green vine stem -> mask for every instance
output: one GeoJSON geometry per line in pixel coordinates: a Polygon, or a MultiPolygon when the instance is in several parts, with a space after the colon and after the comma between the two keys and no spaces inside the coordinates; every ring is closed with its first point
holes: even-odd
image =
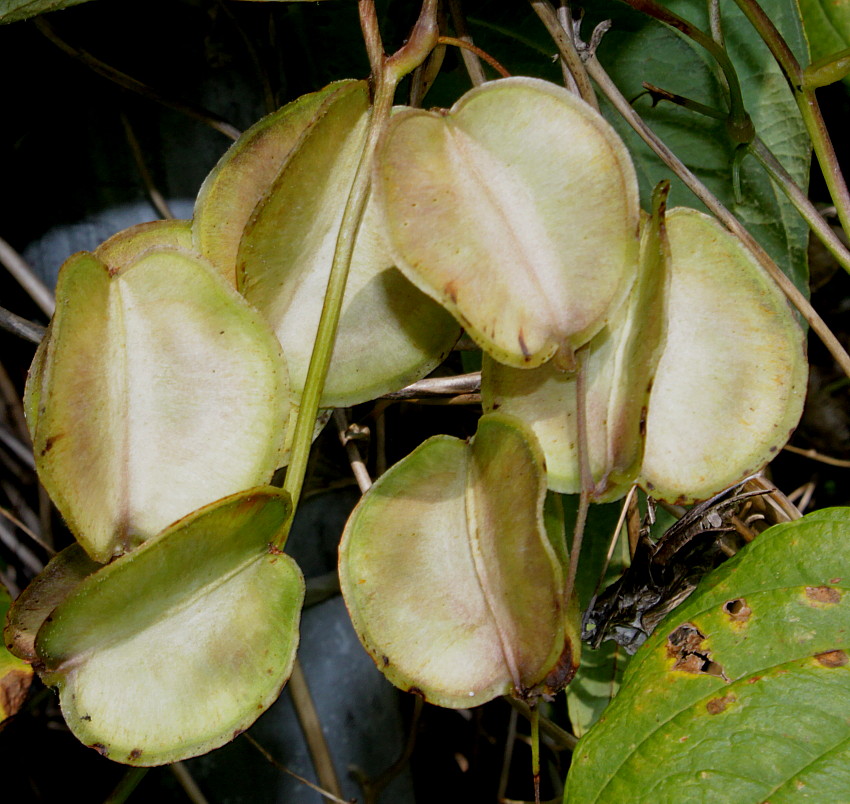
{"type": "Polygon", "coordinates": [[[713,38],[691,23],[675,14],[654,0],[623,0],[627,5],[658,20],[683,33],[710,53],[722,70],[729,90],[730,111],[727,120],[727,130],[734,144],[748,143],[754,134],[752,122],[744,106],[740,82],[735,69],[725,49],[713,38]]]}
{"type": "Polygon", "coordinates": [[[812,91],[818,88],[826,86],[841,80],[850,74],[850,47],[839,52],[814,62],[803,71],[803,91],[812,91]]]}
{"type": "Polygon", "coordinates": [[[836,207],[841,224],[845,232],[850,234],[850,192],[844,179],[813,88],[807,86],[805,73],[785,40],[774,24],[755,0],[734,0],[770,50],[791,88],[810,138],[832,199],[836,207]]]}
{"type": "Polygon", "coordinates": [[[635,111],[613,82],[594,55],[585,64],[589,74],[618,112],[656,154],[727,228],[745,244],[822,341],[845,374],[850,378],[850,357],[833,333],[801,292],[779,268],[764,249],[737,219],[657,136],[635,111]]]}
{"type": "MultiPolygon", "coordinates": [[[[357,233],[365,211],[369,195],[372,163],[378,140],[389,118],[398,81],[422,62],[437,42],[438,32],[436,17],[437,0],[425,0],[420,15],[406,44],[389,58],[384,54],[373,0],[359,0],[360,21],[372,72],[373,101],[364,148],[356,170],[341,222],[324,301],[293,436],[290,461],[282,488],[289,493],[295,507],[298,503],[305,476],[320,399],[329,367],[357,233]]],[[[275,540],[275,548],[283,550],[293,521],[291,516],[275,540]]]]}
{"type": "MultiPolygon", "coordinates": [[[[850,273],[850,251],[835,233],[777,158],[760,137],[755,136],[747,149],[759,162],[771,178],[785,194],[811,229],[837,261],[850,273]]],[[[726,116],[718,110],[655,86],[644,81],[644,86],[655,102],[662,100],[668,101],[703,115],[716,119],[722,119],[726,116]]]]}

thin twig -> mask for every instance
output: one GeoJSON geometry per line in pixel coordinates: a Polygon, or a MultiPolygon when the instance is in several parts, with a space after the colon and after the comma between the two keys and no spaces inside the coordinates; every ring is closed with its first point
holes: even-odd
{"type": "Polygon", "coordinates": [[[355,441],[350,435],[348,418],[344,410],[336,409],[333,414],[334,421],[337,429],[339,439],[346,452],[354,476],[362,494],[365,494],[372,485],[372,481],[355,441]]]}
{"type": "Polygon", "coordinates": [[[401,753],[392,765],[383,771],[375,778],[370,780],[361,769],[356,767],[352,768],[352,774],[364,790],[365,798],[364,804],[374,804],[378,801],[380,794],[392,780],[399,776],[409,763],[414,750],[422,711],[424,706],[424,700],[419,696],[414,696],[414,708],[406,741],[401,753]]]}
{"type": "Polygon", "coordinates": [[[0,237],[0,261],[38,306],[49,318],[55,310],[55,301],[52,293],[23,258],[8,242],[0,237]]]}
{"type": "Polygon", "coordinates": [[[4,517],[27,535],[31,539],[51,555],[55,555],[56,551],[39,537],[35,532],[19,519],[10,511],[0,505],[0,516],[4,517]]]}
{"type": "Polygon", "coordinates": [[[497,796],[497,801],[502,802],[505,797],[510,771],[510,767],[516,739],[518,709],[511,707],[508,727],[506,736],[497,796]]]}
{"type": "Polygon", "coordinates": [[[206,798],[183,762],[175,762],[169,766],[169,768],[184,791],[189,799],[194,804],[209,804],[206,798]]]}
{"type": "Polygon", "coordinates": [[[545,26],[558,48],[561,58],[576,82],[579,90],[580,97],[592,106],[598,111],[599,107],[593,88],[589,80],[583,61],[579,55],[571,36],[562,26],[554,9],[546,0],[530,0],[533,9],[545,26]]]}
{"type": "Polygon", "coordinates": [[[0,540],[33,575],[36,575],[42,571],[44,564],[29,548],[22,544],[19,539],[12,530],[7,527],[4,522],[0,518],[0,540]]]}
{"type": "Polygon", "coordinates": [[[24,339],[37,344],[41,341],[47,329],[41,325],[35,323],[21,317],[4,308],[0,307],[0,327],[24,339]]]}
{"type": "Polygon", "coordinates": [[[29,431],[27,427],[22,402],[11,378],[0,361],[0,393],[4,397],[7,408],[22,441],[26,444],[31,444],[29,431]]]}
{"type": "MultiPolygon", "coordinates": [[[[558,747],[562,749],[572,751],[576,747],[578,740],[575,736],[566,731],[546,717],[541,715],[540,720],[540,728],[554,743],[558,747]]],[[[506,696],[506,699],[518,712],[531,721],[531,709],[528,704],[511,696],[506,696]]]]}
{"type": "Polygon", "coordinates": [[[130,767],[124,774],[118,784],[104,802],[104,804],[123,804],[129,797],[146,775],[149,770],[147,767],[130,767]]]}
{"type": "Polygon", "coordinates": [[[460,48],[464,53],[469,51],[485,61],[503,77],[512,77],[505,67],[493,57],[485,51],[471,43],[459,38],[447,36],[441,36],[437,39],[439,44],[454,46],[460,48]]]}
{"type": "MultiPolygon", "coordinates": [[[[474,44],[459,0],[449,0],[448,4],[453,26],[458,38],[471,45],[474,44]]],[[[472,50],[461,49],[461,55],[471,82],[475,87],[485,83],[486,78],[477,53],[472,50]]]]}
{"type": "Polygon", "coordinates": [[[148,99],[198,120],[233,140],[238,139],[242,132],[224,119],[210,111],[187,101],[171,97],[118,70],[103,62],[86,51],[70,44],[57,35],[54,29],[42,15],[34,19],[34,24],[45,37],[64,52],[84,64],[96,73],[126,89],[148,99]]]}
{"type": "Polygon", "coordinates": [[[127,116],[122,112],[120,116],[131,153],[143,183],[152,203],[158,212],[164,219],[171,220],[175,219],[165,199],[159,191],[154,182],[153,177],[147,165],[140,145],[127,116]]]}
{"type": "Polygon", "coordinates": [[[382,399],[408,399],[435,396],[453,396],[459,394],[479,393],[481,384],[481,372],[472,372],[472,373],[442,377],[427,378],[413,383],[397,391],[384,395],[382,399]]]}
{"type": "Polygon", "coordinates": [[[291,776],[309,788],[318,792],[327,799],[338,804],[350,804],[350,802],[327,791],[291,770],[274,758],[269,751],[256,741],[251,735],[246,732],[240,735],[247,741],[272,765],[279,770],[291,776]]]}
{"type": "Polygon", "coordinates": [[[288,686],[290,695],[299,723],[304,734],[320,786],[331,792],[332,796],[325,796],[333,800],[340,801],[343,793],[311,694],[307,681],[299,660],[296,657],[288,686]]]}
{"type": "Polygon", "coordinates": [[[786,444],[783,449],[794,454],[800,455],[815,461],[842,468],[850,468],[850,461],[831,457],[812,449],[805,449],[786,444]]]}
{"type": "Polygon", "coordinates": [[[833,333],[805,297],[779,268],[764,249],[737,219],[657,136],[635,111],[610,78],[596,58],[592,57],[585,63],[589,74],[625,120],[659,157],[730,231],[740,239],[800,313],[824,344],[843,371],[850,377],[850,357],[833,333]]]}

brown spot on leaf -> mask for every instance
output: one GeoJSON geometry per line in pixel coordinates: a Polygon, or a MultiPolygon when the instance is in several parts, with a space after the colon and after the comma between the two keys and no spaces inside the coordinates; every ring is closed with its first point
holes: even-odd
{"type": "Polygon", "coordinates": [[[232,739],[235,739],[245,732],[245,729],[239,729],[235,730],[232,735],[232,739]]]}
{"type": "Polygon", "coordinates": [[[131,760],[137,760],[141,757],[142,753],[142,749],[136,748],[131,750],[128,758],[131,760]]]}
{"type": "Polygon", "coordinates": [[[833,578],[829,580],[829,583],[836,584],[840,583],[842,580],[842,578],[838,577],[837,578],[833,578]]]}
{"type": "Polygon", "coordinates": [[[753,676],[747,680],[747,684],[752,684],[756,683],[762,679],[762,676],[753,676]]]}
{"type": "Polygon", "coordinates": [[[639,429],[639,434],[642,439],[646,436],[646,429],[647,415],[648,409],[646,405],[643,405],[640,412],[639,429]]]}
{"type": "Polygon", "coordinates": [[[384,655],[382,655],[381,659],[382,663],[385,668],[389,666],[390,664],[390,660],[388,656],[384,655]]]}
{"type": "Polygon", "coordinates": [[[80,717],[80,720],[88,722],[91,721],[91,716],[87,714],[80,717]]]}
{"type": "Polygon", "coordinates": [[[41,456],[45,456],[53,447],[58,440],[65,436],[65,433],[60,433],[55,435],[48,437],[43,448],[41,449],[40,454],[41,456]]]}
{"type": "Polygon", "coordinates": [[[736,696],[731,693],[725,696],[709,700],[706,704],[706,709],[710,715],[714,715],[719,714],[725,710],[728,706],[730,704],[737,700],[736,696]]]}
{"type": "Polygon", "coordinates": [[[268,543],[268,552],[273,555],[283,555],[285,552],[272,543],[268,543]]]}
{"type": "Polygon", "coordinates": [[[739,623],[746,623],[749,619],[752,611],[743,598],[739,598],[725,602],[723,608],[724,612],[729,616],[732,622],[739,623]]]}
{"type": "Polygon", "coordinates": [[[829,668],[836,668],[848,665],[850,658],[845,651],[839,650],[834,650],[818,654],[814,657],[817,662],[823,666],[829,668]]]}
{"type": "Polygon", "coordinates": [[[814,603],[825,604],[836,604],[840,602],[841,598],[841,593],[839,590],[825,586],[817,587],[805,587],[805,593],[807,598],[814,603]]]}
{"type": "Polygon", "coordinates": [[[425,693],[419,688],[415,686],[411,686],[406,691],[421,698],[424,702],[428,702],[425,693]]]}
{"type": "Polygon", "coordinates": [[[694,674],[704,674],[716,676],[727,680],[721,665],[711,659],[710,651],[703,647],[705,637],[696,626],[690,623],[684,623],[669,634],[667,640],[667,657],[674,659],[673,670],[694,674]]]}
{"type": "Polygon", "coordinates": [[[108,757],[108,750],[106,746],[100,743],[95,743],[88,746],[94,750],[102,756],[108,757]]]}
{"type": "Polygon", "coordinates": [[[455,304],[457,303],[457,289],[455,281],[450,281],[445,285],[444,290],[449,299],[455,304]]]}

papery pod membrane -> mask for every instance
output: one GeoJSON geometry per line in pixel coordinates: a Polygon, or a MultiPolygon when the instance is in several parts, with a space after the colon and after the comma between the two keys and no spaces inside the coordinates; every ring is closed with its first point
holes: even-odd
{"type": "Polygon", "coordinates": [[[47,342],[28,381],[27,404],[38,475],[81,544],[95,561],[105,562],[201,506],[236,491],[268,481],[279,463],[289,407],[285,366],[278,343],[261,317],[202,260],[179,250],[153,249],[127,267],[112,271],[92,254],[77,253],[64,264],[57,283],[57,309],[47,342]]]}
{"type": "Polygon", "coordinates": [[[203,183],[196,200],[192,228],[193,241],[198,251],[209,260],[231,285],[236,286],[237,254],[243,231],[257,205],[265,196],[293,151],[322,117],[336,98],[363,87],[364,82],[346,80],[333,83],[318,91],[304,95],[255,123],[225,153],[203,183]]]}
{"type": "Polygon", "coordinates": [[[100,260],[114,273],[131,265],[151,250],[165,248],[192,253],[196,251],[193,242],[191,221],[173,219],[145,222],[128,228],[117,233],[102,243],[93,253],[100,260]]]}
{"type": "MultiPolygon", "coordinates": [[[[533,435],[513,418],[494,413],[482,418],[471,444],[445,435],[431,438],[377,480],[358,505],[347,524],[340,547],[341,588],[356,631],[379,668],[393,684],[438,705],[460,708],[478,705],[502,694],[527,696],[564,687],[578,664],[577,614],[565,605],[563,551],[553,549],[543,516],[545,485],[542,457],[533,435]]],[[[550,528],[560,520],[550,512],[550,528]]]]}
{"type": "Polygon", "coordinates": [[[667,228],[673,263],[667,311],[667,340],[655,377],[646,424],[647,436],[640,483],[655,499],[683,502],[704,499],[761,468],[783,446],[800,419],[806,392],[807,370],[804,335],[785,297],[743,244],[714,219],[693,209],[677,208],[668,213],[667,228]]]}
{"type": "MultiPolygon", "coordinates": [[[[348,82],[329,95],[284,161],[275,179],[245,225],[237,255],[237,280],[240,291],[268,320],[286,350],[294,399],[299,400],[308,369],[345,205],[364,147],[370,107],[368,85],[362,82],[348,82]]],[[[400,388],[424,376],[444,359],[460,333],[450,315],[414,287],[395,269],[385,247],[373,204],[368,205],[357,235],[333,354],[320,405],[327,407],[352,405],[400,388]]],[[[226,198],[223,193],[218,205],[224,214],[226,198]]]]}
{"type": "MultiPolygon", "coordinates": [[[[589,460],[594,485],[590,498],[598,502],[619,498],[634,482],[643,458],[644,425],[653,379],[665,340],[665,301],[669,285],[669,250],[664,232],[665,188],[656,195],[656,213],[644,222],[641,240],[640,271],[628,297],[606,327],[587,345],[582,368],[586,378],[586,411],[589,460]]],[[[482,398],[485,410],[498,410],[519,417],[534,430],[545,453],[549,488],[562,493],[580,493],[581,485],[578,450],[577,403],[577,374],[560,371],[552,362],[531,371],[507,367],[485,356],[482,373],[482,398]]]]}
{"type": "Polygon", "coordinates": [[[385,132],[375,165],[374,191],[385,219],[391,253],[404,275],[453,313],[473,339],[496,360],[520,368],[538,367],[558,353],[560,368],[573,367],[573,352],[597,334],[630,287],[637,262],[639,215],[637,183],[631,160],[621,140],[597,112],[565,89],[534,78],[510,78],[485,83],[465,94],[447,113],[409,109],[394,116],[385,132]]]}
{"type": "Polygon", "coordinates": [[[846,507],[817,511],[797,521],[772,527],[703,580],[694,593],[663,620],[629,663],[621,689],[598,723],[581,739],[575,749],[563,799],[565,803],[730,802],[737,804],[782,804],[801,800],[845,802],[850,785],[850,562],[847,540],[850,518],[846,507]]]}
{"type": "Polygon", "coordinates": [[[84,579],[100,568],[101,564],[92,560],[79,544],[72,544],[53,557],[39,574],[16,599],[9,612],[3,635],[6,648],[16,656],[28,662],[36,662],[35,641],[37,633],[54,609],[70,595],[84,579]]]}
{"type": "Polygon", "coordinates": [[[133,765],[159,765],[201,754],[228,742],[245,729],[276,699],[290,674],[297,649],[299,620],[305,585],[295,561],[270,546],[292,509],[286,492],[268,487],[242,492],[198,510],[135,550],[90,575],[54,612],[38,633],[36,647],[45,683],[58,687],[63,715],[76,737],[108,758],[133,765]]]}
{"type": "MultiPolygon", "coordinates": [[[[25,700],[30,687],[33,671],[30,665],[0,645],[0,724],[6,719],[19,711],[25,700]]],[[[5,620],[10,604],[10,596],[4,585],[0,583],[0,622],[5,620]]]]}

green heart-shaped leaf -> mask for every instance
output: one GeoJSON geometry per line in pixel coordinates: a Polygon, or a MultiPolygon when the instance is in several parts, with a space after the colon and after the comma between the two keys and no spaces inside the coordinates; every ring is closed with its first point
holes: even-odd
{"type": "Polygon", "coordinates": [[[158,765],[198,755],[226,743],[252,723],[276,699],[291,670],[298,642],[298,624],[304,592],[303,577],[293,560],[270,546],[292,509],[286,492],[267,487],[243,492],[198,510],[135,550],[90,575],[54,611],[39,633],[35,644],[44,681],[59,688],[63,716],[78,739],[114,760],[137,765],[158,765]]]}
{"type": "Polygon", "coordinates": [[[48,341],[41,350],[28,383],[27,406],[39,476],[87,553],[103,563],[197,508],[236,491],[268,481],[279,462],[289,408],[285,366],[276,340],[261,317],[201,259],[183,251],[161,248],[148,251],[125,267],[111,269],[90,253],[72,256],[61,269],[57,287],[57,306],[48,341]]]}
{"type": "Polygon", "coordinates": [[[632,282],[637,263],[639,212],[636,179],[629,155],[618,136],[593,109],[564,89],[537,79],[513,78],[485,83],[464,95],[447,114],[410,108],[392,117],[376,159],[375,191],[387,224],[387,234],[396,264],[415,284],[450,310],[484,349],[501,362],[521,368],[539,366],[559,351],[561,367],[572,365],[573,351],[589,340],[606,322],[610,309],[621,301],[632,282]]]}
{"type": "Polygon", "coordinates": [[[828,509],[770,529],[707,578],[681,607],[666,618],[630,662],[620,691],[596,726],[580,741],[574,753],[563,801],[567,802],[726,801],[742,804],[799,800],[841,801],[850,787],[850,594],[850,557],[846,545],[850,519],[847,509],[828,509]]]}
{"type": "Polygon", "coordinates": [[[509,692],[521,696],[564,687],[578,664],[577,614],[564,601],[564,550],[555,548],[550,539],[563,542],[562,520],[549,516],[550,535],[544,521],[545,480],[541,454],[533,435],[511,417],[495,414],[483,417],[471,444],[446,436],[434,436],[377,480],[350,517],[340,547],[340,584],[355,627],[364,646],[390,681],[439,705],[466,708],[509,692]]]}

